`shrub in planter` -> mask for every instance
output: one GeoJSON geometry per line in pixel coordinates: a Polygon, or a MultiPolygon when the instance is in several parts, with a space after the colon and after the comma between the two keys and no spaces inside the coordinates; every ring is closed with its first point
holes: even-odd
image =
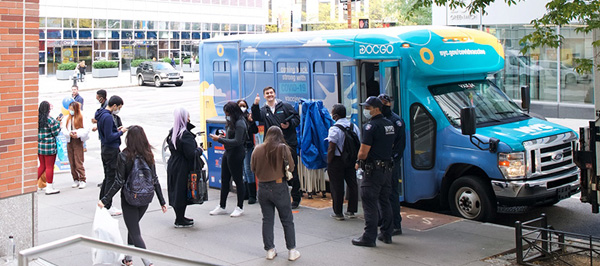
{"type": "Polygon", "coordinates": [[[148,59],[134,59],[136,60],[132,60],[131,65],[131,67],[138,67],[141,63],[147,61],[151,61],[148,59]]]}
{"type": "Polygon", "coordinates": [[[92,75],[94,78],[111,77],[117,77],[118,75],[118,62],[106,61],[98,61],[93,63],[92,75]]]}
{"type": "MultiPolygon", "coordinates": [[[[164,58],[163,57],[162,62],[168,63],[170,64],[171,62],[171,58],[164,58]]],[[[175,65],[179,65],[180,61],[179,59],[175,59],[175,65]]],[[[185,64],[185,61],[184,62],[185,64]]]]}
{"type": "Polygon", "coordinates": [[[77,63],[71,62],[67,63],[63,63],[58,65],[58,70],[75,70],[77,65],[77,63]]]}
{"type": "Polygon", "coordinates": [[[118,68],[118,62],[108,61],[97,61],[93,63],[93,68],[96,69],[116,68],[118,68]]]}
{"type": "Polygon", "coordinates": [[[183,60],[183,64],[190,64],[191,62],[190,58],[187,58],[183,60]]]}

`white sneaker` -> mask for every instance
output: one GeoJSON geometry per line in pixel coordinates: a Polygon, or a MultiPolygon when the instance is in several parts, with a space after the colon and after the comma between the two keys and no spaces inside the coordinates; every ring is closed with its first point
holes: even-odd
{"type": "Polygon", "coordinates": [[[244,210],[238,207],[237,206],[231,214],[230,217],[237,217],[241,216],[244,212],[244,210]]]}
{"type": "Polygon", "coordinates": [[[47,183],[47,185],[45,189],[45,194],[47,195],[56,194],[60,192],[60,190],[56,189],[55,190],[52,183],[47,183]]]}
{"type": "Polygon", "coordinates": [[[290,251],[289,249],[289,254],[288,259],[289,261],[293,261],[297,260],[300,256],[300,252],[295,249],[291,249],[290,251]]]}
{"type": "Polygon", "coordinates": [[[118,216],[122,214],[122,211],[120,210],[116,207],[113,206],[109,209],[108,210],[111,216],[118,216]]]}
{"type": "Polygon", "coordinates": [[[267,251],[266,259],[269,260],[273,260],[277,255],[276,249],[274,248],[271,249],[267,251]]]}
{"type": "Polygon", "coordinates": [[[217,215],[226,214],[227,212],[225,208],[221,208],[221,207],[219,204],[215,209],[209,212],[210,215],[217,215]]]}
{"type": "Polygon", "coordinates": [[[79,181],[75,180],[77,181],[74,181],[71,187],[73,188],[77,188],[80,184],[79,185],[79,181]]]}
{"type": "Polygon", "coordinates": [[[86,186],[86,182],[84,181],[80,181],[79,184],[79,189],[84,189],[86,186]]]}

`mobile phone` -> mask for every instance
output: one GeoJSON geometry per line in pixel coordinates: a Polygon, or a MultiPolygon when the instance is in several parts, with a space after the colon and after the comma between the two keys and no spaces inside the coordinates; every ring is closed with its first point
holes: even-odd
{"type": "Polygon", "coordinates": [[[293,118],[294,116],[294,114],[291,115],[284,119],[286,120],[283,121],[287,122],[293,118]]]}
{"type": "Polygon", "coordinates": [[[57,118],[57,119],[61,119],[63,116],[63,115],[64,114],[60,113],[57,118]]]}

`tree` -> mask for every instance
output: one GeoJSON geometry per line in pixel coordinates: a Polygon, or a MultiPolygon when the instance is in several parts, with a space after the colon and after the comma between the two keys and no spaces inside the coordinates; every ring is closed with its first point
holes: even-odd
{"type": "MultiPolygon", "coordinates": [[[[551,0],[546,5],[547,12],[540,18],[531,21],[534,31],[521,39],[520,43],[523,47],[521,52],[525,54],[529,51],[544,46],[555,48],[559,47],[564,41],[564,37],[556,31],[556,26],[562,26],[572,24],[576,24],[581,25],[574,30],[580,33],[591,33],[600,30],[600,0],[551,0]]],[[[468,5],[461,0],[416,0],[411,8],[410,13],[412,16],[416,15],[417,10],[424,7],[431,7],[432,4],[441,5],[447,5],[451,8],[467,8],[471,14],[479,12],[486,14],[486,8],[496,0],[472,0],[468,5]]],[[[594,59],[589,59],[580,58],[574,60],[576,71],[580,73],[588,73],[592,71],[594,66],[594,59]]],[[[596,48],[600,47],[600,41],[597,33],[592,45],[596,48]]],[[[599,54],[593,54],[596,63],[596,67],[600,72],[599,54]]],[[[517,0],[502,0],[509,5],[517,4],[517,0]]]]}

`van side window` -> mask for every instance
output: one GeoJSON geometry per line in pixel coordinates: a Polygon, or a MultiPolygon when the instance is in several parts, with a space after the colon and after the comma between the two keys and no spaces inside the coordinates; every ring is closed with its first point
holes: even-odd
{"type": "Polygon", "coordinates": [[[414,103],[410,109],[410,123],[411,145],[411,159],[413,167],[416,169],[424,170],[433,168],[435,163],[436,123],[434,119],[428,111],[420,103],[414,103]]]}
{"type": "Polygon", "coordinates": [[[275,78],[273,70],[274,69],[272,61],[262,60],[244,60],[243,81],[242,85],[243,87],[243,95],[254,95],[257,93],[262,93],[262,89],[268,86],[275,87],[275,78]]]}
{"type": "Polygon", "coordinates": [[[230,70],[229,62],[227,61],[214,61],[213,66],[213,72],[229,72],[230,70]]]}

